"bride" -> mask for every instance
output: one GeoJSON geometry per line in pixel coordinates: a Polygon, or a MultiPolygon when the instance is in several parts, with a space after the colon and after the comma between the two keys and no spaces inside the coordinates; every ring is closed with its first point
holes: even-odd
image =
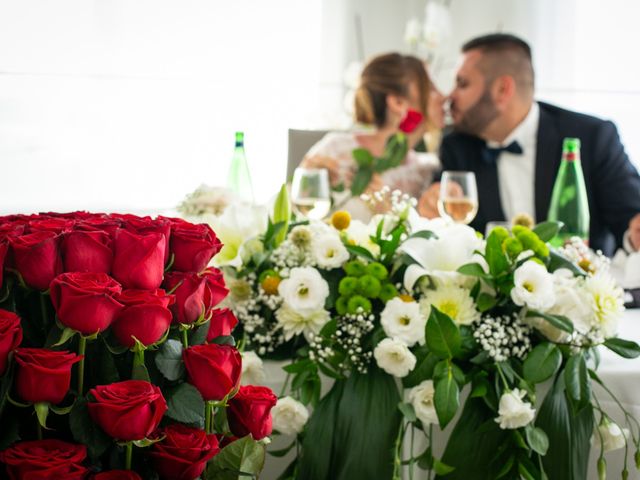
{"type": "Polygon", "coordinates": [[[428,151],[436,151],[440,130],[443,125],[443,97],[433,85],[421,60],[412,56],[395,53],[379,55],[369,61],[361,73],[359,86],[355,96],[355,119],[358,124],[352,131],[329,133],[309,150],[300,166],[307,168],[327,168],[333,188],[343,185],[346,191],[334,194],[334,205],[347,210],[356,218],[366,221],[376,212],[358,197],[351,197],[349,189],[357,168],[352,151],[357,148],[365,148],[375,157],[382,157],[389,138],[402,130],[407,133],[409,151],[399,166],[385,170],[381,173],[374,173],[366,189],[367,194],[379,190],[385,185],[416,197],[430,184],[434,173],[440,167],[435,155],[417,151],[425,149],[424,137],[429,134],[428,151]]]}

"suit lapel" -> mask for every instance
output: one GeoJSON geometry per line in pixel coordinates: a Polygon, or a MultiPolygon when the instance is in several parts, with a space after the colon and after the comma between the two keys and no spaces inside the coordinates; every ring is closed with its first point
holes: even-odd
{"type": "Polygon", "coordinates": [[[546,109],[543,103],[539,103],[540,107],[540,116],[537,137],[535,172],[535,205],[536,221],[538,222],[546,220],[550,203],[553,187],[559,166],[561,154],[561,139],[556,127],[554,118],[546,109]]]}
{"type": "Polygon", "coordinates": [[[491,221],[504,221],[504,213],[502,208],[498,180],[497,164],[488,164],[478,159],[476,172],[478,185],[481,186],[478,190],[479,200],[479,208],[484,223],[491,221]]]}

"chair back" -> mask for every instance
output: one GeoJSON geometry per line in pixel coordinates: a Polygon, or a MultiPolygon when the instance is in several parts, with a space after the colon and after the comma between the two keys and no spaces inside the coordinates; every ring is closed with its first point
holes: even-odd
{"type": "Polygon", "coordinates": [[[288,182],[292,178],[294,170],[300,163],[304,156],[312,146],[325,136],[329,132],[326,130],[308,130],[288,129],[288,153],[287,174],[286,179],[288,182]]]}

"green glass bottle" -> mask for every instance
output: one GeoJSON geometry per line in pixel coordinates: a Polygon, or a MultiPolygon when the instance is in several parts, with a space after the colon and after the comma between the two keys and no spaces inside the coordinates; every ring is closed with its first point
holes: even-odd
{"type": "Polygon", "coordinates": [[[576,236],[588,243],[590,217],[587,193],[580,158],[580,140],[576,138],[564,138],[562,159],[554,186],[549,211],[547,217],[549,221],[560,221],[565,224],[558,234],[550,241],[553,246],[561,246],[572,237],[576,236]]]}
{"type": "Polygon", "coordinates": [[[227,178],[227,187],[239,196],[242,201],[252,204],[254,203],[254,198],[251,179],[244,148],[244,132],[235,132],[235,146],[233,155],[227,178]]]}

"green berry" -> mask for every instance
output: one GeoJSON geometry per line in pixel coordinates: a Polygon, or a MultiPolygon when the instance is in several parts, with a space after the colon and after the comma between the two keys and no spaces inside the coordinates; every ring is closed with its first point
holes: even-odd
{"type": "Polygon", "coordinates": [[[522,243],[523,249],[527,250],[531,250],[535,251],[535,247],[540,241],[539,237],[533,232],[527,229],[524,231],[516,235],[519,241],[522,243]]]}
{"type": "Polygon", "coordinates": [[[366,268],[367,273],[372,276],[379,280],[385,280],[388,276],[388,271],[386,267],[382,264],[378,262],[374,262],[367,265],[366,268]]]}
{"type": "Polygon", "coordinates": [[[362,295],[368,298],[375,298],[379,295],[381,287],[380,281],[372,275],[364,275],[358,279],[358,292],[362,295]]]}
{"type": "Polygon", "coordinates": [[[550,252],[548,247],[546,243],[540,240],[534,247],[534,250],[535,254],[541,257],[548,257],[550,252]]]}
{"type": "Polygon", "coordinates": [[[520,241],[516,238],[512,237],[508,237],[503,241],[502,246],[503,251],[512,259],[517,258],[518,255],[523,251],[523,247],[520,241]]]}
{"type": "Polygon", "coordinates": [[[359,313],[359,309],[362,309],[363,313],[368,313],[371,311],[372,307],[371,303],[368,299],[364,297],[359,295],[355,295],[349,299],[347,311],[351,314],[355,314],[359,313]]]}
{"type": "Polygon", "coordinates": [[[346,263],[343,267],[348,276],[359,277],[366,274],[366,267],[364,263],[358,260],[353,260],[346,263]]]}
{"type": "Polygon", "coordinates": [[[337,298],[335,306],[336,310],[339,315],[343,315],[347,313],[348,309],[348,305],[349,297],[345,296],[341,296],[337,298]]]}
{"type": "Polygon", "coordinates": [[[530,229],[524,226],[520,225],[514,225],[511,229],[513,235],[517,236],[523,233],[531,231],[530,230],[530,229]]]}
{"type": "Polygon", "coordinates": [[[384,283],[381,287],[379,295],[378,294],[379,299],[386,303],[397,296],[398,294],[397,290],[393,284],[389,283],[384,283]]]}
{"type": "Polygon", "coordinates": [[[354,277],[345,277],[340,281],[338,289],[340,294],[344,296],[350,296],[355,293],[358,286],[358,279],[354,277]]]}
{"type": "Polygon", "coordinates": [[[489,242],[492,238],[496,238],[498,239],[500,243],[510,236],[509,231],[505,228],[501,226],[496,226],[498,227],[493,228],[490,233],[488,239],[489,242]]]}

